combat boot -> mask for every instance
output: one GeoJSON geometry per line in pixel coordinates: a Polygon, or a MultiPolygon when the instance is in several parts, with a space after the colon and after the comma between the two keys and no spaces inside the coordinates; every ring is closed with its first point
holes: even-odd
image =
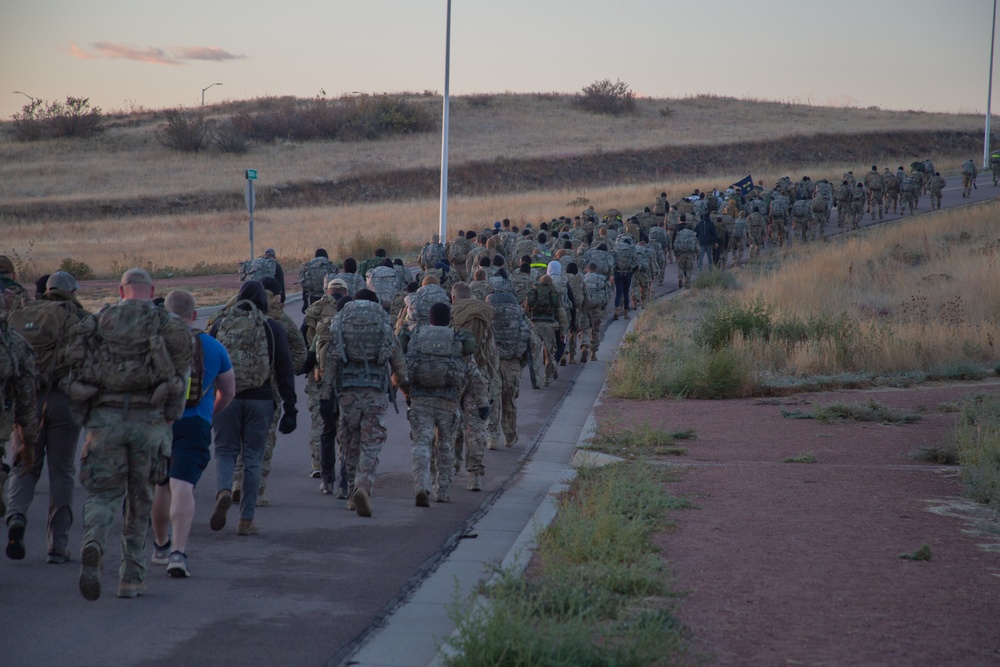
{"type": "Polygon", "coordinates": [[[577,364],[575,357],[575,353],[567,353],[568,357],[568,364],[573,365],[577,364]]]}
{"type": "Polygon", "coordinates": [[[100,577],[102,562],[102,552],[100,546],[95,542],[88,542],[83,548],[81,556],[81,571],[79,579],[79,589],[84,598],[91,601],[97,600],[100,596],[101,590],[100,577]]]}
{"type": "Polygon", "coordinates": [[[145,583],[141,581],[136,582],[128,581],[120,581],[117,592],[117,597],[120,598],[132,599],[138,597],[146,595],[148,591],[145,583]]]}
{"type": "Polygon", "coordinates": [[[591,350],[590,354],[590,358],[591,362],[596,360],[596,355],[597,351],[595,347],[594,349],[591,350]]]}
{"type": "Polygon", "coordinates": [[[467,483],[467,490],[475,492],[481,491],[481,475],[475,474],[469,476],[467,483]]]}
{"type": "Polygon", "coordinates": [[[13,516],[7,521],[8,531],[8,540],[5,552],[7,557],[13,560],[21,560],[25,558],[26,552],[24,542],[24,537],[26,525],[25,516],[18,514],[13,516]]]}
{"type": "Polygon", "coordinates": [[[258,529],[252,520],[241,519],[238,524],[236,534],[242,536],[250,536],[258,534],[258,529]]]}
{"type": "Polygon", "coordinates": [[[225,527],[226,523],[226,515],[232,504],[232,492],[228,489],[223,489],[218,492],[214,509],[210,519],[210,528],[214,531],[218,531],[225,527]]]}
{"type": "Polygon", "coordinates": [[[581,358],[580,360],[581,364],[585,364],[588,360],[589,346],[587,345],[581,345],[581,358]]]}
{"type": "Polygon", "coordinates": [[[372,510],[368,492],[362,488],[357,488],[353,496],[356,507],[357,516],[366,518],[372,516],[372,510]]]}

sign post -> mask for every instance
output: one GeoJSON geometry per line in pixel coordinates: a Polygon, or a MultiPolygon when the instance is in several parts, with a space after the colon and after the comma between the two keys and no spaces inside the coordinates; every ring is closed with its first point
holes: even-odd
{"type": "Polygon", "coordinates": [[[246,204],[249,214],[249,230],[250,252],[250,259],[253,260],[255,256],[254,249],[254,222],[255,200],[255,182],[257,179],[257,170],[253,169],[247,169],[245,173],[246,182],[245,198],[246,204]]]}

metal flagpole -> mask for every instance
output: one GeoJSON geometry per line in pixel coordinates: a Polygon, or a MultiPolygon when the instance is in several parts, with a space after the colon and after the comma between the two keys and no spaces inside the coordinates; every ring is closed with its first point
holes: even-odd
{"type": "Polygon", "coordinates": [[[448,150],[449,128],[449,94],[450,72],[450,35],[451,13],[451,0],[447,0],[446,44],[445,55],[445,76],[443,100],[442,134],[441,169],[440,202],[439,241],[444,244],[447,240],[447,204],[448,182],[448,150]]]}
{"type": "Polygon", "coordinates": [[[990,142],[991,99],[992,93],[993,67],[996,25],[997,0],[994,0],[993,16],[993,20],[991,24],[991,42],[989,72],[988,91],[988,95],[985,124],[984,145],[983,170],[989,166],[990,142]]]}

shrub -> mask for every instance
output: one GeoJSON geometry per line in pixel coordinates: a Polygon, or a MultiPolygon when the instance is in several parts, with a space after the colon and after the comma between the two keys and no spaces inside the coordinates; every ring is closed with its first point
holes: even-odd
{"type": "Polygon", "coordinates": [[[88,280],[94,278],[94,273],[90,266],[83,261],[73,259],[68,257],[63,259],[58,270],[67,272],[71,274],[78,280],[88,280]]]}
{"type": "Polygon", "coordinates": [[[988,504],[994,509],[1000,507],[1000,397],[979,395],[968,400],[963,404],[956,426],[956,439],[966,495],[979,502],[988,504]]]}
{"type": "Polygon", "coordinates": [[[636,106],[635,97],[628,84],[619,80],[612,82],[607,78],[593,83],[583,88],[581,93],[575,100],[575,104],[586,111],[594,113],[602,113],[618,115],[635,112],[636,106]]]}
{"type": "Polygon", "coordinates": [[[243,133],[236,127],[232,121],[226,121],[218,127],[212,138],[212,145],[221,152],[232,154],[244,154],[248,152],[249,148],[249,142],[243,133]]]}
{"type": "Polygon", "coordinates": [[[185,152],[199,152],[209,147],[213,138],[211,123],[200,113],[186,114],[178,110],[174,110],[166,112],[166,124],[161,126],[156,133],[157,140],[166,147],[185,152]]]}
{"type": "Polygon", "coordinates": [[[102,131],[102,110],[98,107],[91,107],[89,98],[77,98],[69,96],[63,101],[55,101],[46,105],[45,100],[35,99],[23,106],[21,112],[12,115],[15,139],[19,141],[34,141],[46,138],[84,138],[92,136],[102,131]]]}

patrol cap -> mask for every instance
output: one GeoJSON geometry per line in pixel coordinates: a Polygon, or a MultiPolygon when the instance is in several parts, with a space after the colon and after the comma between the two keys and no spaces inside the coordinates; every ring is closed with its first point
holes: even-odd
{"type": "Polygon", "coordinates": [[[343,279],[339,278],[335,278],[327,283],[327,289],[336,288],[341,288],[345,290],[349,289],[348,284],[343,279]]]}
{"type": "Polygon", "coordinates": [[[276,251],[272,248],[267,248],[264,252],[264,257],[272,257],[272,258],[276,256],[276,251]]]}
{"type": "Polygon", "coordinates": [[[148,272],[141,268],[131,268],[124,272],[121,278],[120,286],[124,286],[128,284],[145,284],[152,285],[153,283],[152,279],[148,272]]]}
{"type": "Polygon", "coordinates": [[[15,269],[13,264],[9,257],[5,255],[0,255],[0,274],[10,274],[14,273],[15,269]]]}
{"type": "Polygon", "coordinates": [[[57,271],[50,275],[46,283],[46,291],[54,289],[58,289],[72,292],[78,290],[78,285],[73,275],[64,271],[57,271]]]}

